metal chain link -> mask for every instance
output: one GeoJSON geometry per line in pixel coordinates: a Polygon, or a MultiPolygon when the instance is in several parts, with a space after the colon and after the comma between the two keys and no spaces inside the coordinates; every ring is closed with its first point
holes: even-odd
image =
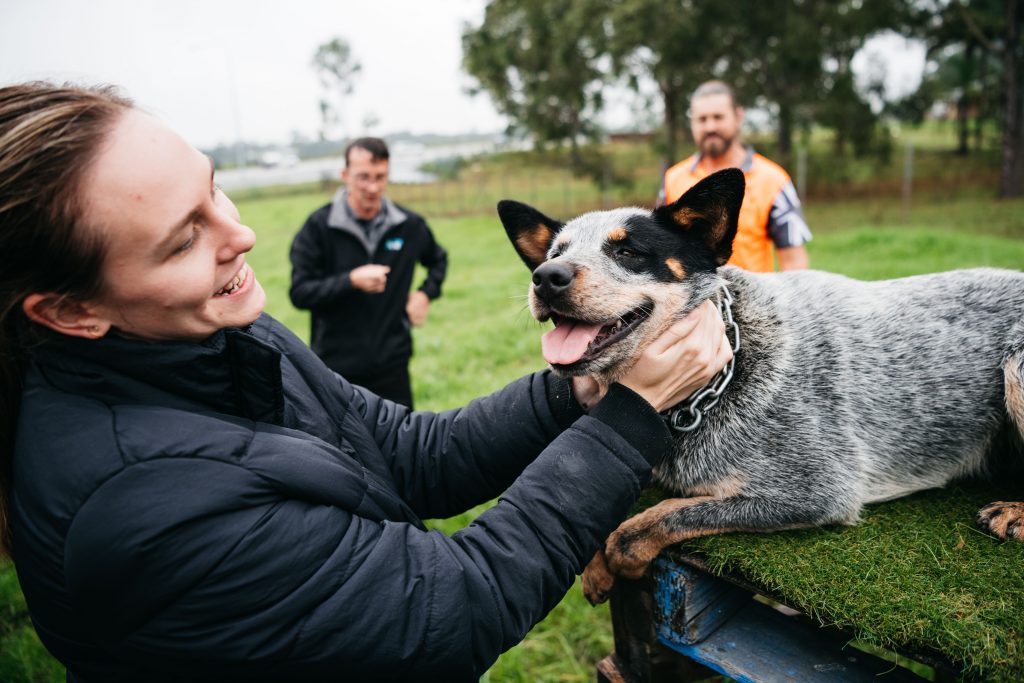
{"type": "Polygon", "coordinates": [[[722,284],[722,293],[718,300],[719,308],[725,323],[726,334],[732,337],[733,341],[732,349],[733,357],[723,369],[707,384],[678,405],[662,414],[671,429],[683,433],[691,432],[701,424],[704,414],[717,404],[722,394],[733,378],[736,355],[740,348],[740,337],[739,328],[732,315],[732,295],[726,286],[722,284]]]}

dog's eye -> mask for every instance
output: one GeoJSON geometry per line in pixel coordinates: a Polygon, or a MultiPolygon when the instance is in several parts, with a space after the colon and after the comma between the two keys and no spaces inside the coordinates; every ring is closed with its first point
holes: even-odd
{"type": "Polygon", "coordinates": [[[617,256],[628,258],[635,258],[640,255],[636,252],[627,248],[620,248],[615,252],[617,256]]]}

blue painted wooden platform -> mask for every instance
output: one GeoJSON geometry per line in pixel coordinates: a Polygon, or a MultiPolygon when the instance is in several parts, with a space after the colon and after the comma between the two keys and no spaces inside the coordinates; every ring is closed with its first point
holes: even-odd
{"type": "MultiPolygon", "coordinates": [[[[617,650],[598,665],[598,681],[613,683],[657,683],[663,681],[698,681],[718,672],[742,683],[798,681],[812,683],[908,683],[926,680],[906,669],[850,646],[850,635],[820,627],[804,618],[788,614],[755,598],[750,588],[712,576],[701,569],[664,555],[656,560],[648,576],[638,581],[618,580],[612,596],[612,615],[617,650]]],[[[951,679],[939,664],[937,680],[951,679]]]]}

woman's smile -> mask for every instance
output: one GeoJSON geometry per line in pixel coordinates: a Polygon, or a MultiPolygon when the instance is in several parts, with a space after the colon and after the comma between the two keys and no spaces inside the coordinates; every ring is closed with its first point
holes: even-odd
{"type": "Polygon", "coordinates": [[[228,297],[237,295],[242,293],[249,281],[252,274],[252,270],[247,263],[243,263],[242,266],[230,282],[215,293],[214,297],[228,297]]]}

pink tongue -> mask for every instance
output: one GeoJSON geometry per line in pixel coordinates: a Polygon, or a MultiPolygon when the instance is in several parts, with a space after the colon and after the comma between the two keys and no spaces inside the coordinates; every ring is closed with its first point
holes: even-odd
{"type": "Polygon", "coordinates": [[[556,327],[543,335],[542,340],[542,353],[545,360],[551,364],[571,364],[579,360],[585,352],[589,344],[598,334],[602,326],[598,324],[588,324],[577,322],[561,321],[556,327]]]}

